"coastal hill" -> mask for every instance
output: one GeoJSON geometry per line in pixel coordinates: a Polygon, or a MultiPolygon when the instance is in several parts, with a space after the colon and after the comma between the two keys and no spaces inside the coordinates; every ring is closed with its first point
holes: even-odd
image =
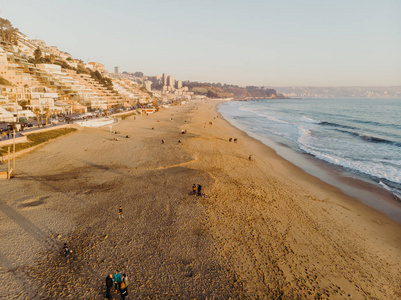
{"type": "Polygon", "coordinates": [[[275,87],[279,92],[283,93],[286,97],[297,98],[401,98],[401,86],[379,87],[362,87],[364,86],[358,87],[314,87],[290,86],[288,87],[275,87]]]}
{"type": "Polygon", "coordinates": [[[45,41],[37,39],[32,40],[15,28],[9,20],[0,18],[0,95],[3,108],[10,112],[13,117],[0,113],[0,120],[4,122],[15,122],[17,114],[20,118],[32,116],[32,111],[41,114],[57,114],[84,113],[88,111],[107,110],[147,106],[154,106],[155,100],[154,96],[140,84],[126,80],[108,72],[103,64],[96,62],[85,63],[80,59],[75,58],[70,54],[59,49],[55,46],[48,46],[45,41]]]}
{"type": "Polygon", "coordinates": [[[184,81],[184,85],[189,87],[195,94],[205,95],[210,98],[233,98],[237,99],[254,98],[284,98],[284,96],[280,94],[277,94],[276,90],[268,88],[262,87],[251,86],[241,87],[237,85],[226,84],[216,83],[202,83],[198,82],[184,81]]]}

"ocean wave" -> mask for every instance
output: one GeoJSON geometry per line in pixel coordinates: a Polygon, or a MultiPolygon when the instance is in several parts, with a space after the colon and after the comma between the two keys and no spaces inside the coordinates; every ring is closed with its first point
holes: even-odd
{"type": "Polygon", "coordinates": [[[318,124],[325,126],[329,126],[336,127],[340,128],[349,129],[357,130],[358,128],[350,126],[340,124],[324,121],[322,122],[321,122],[318,124]]]}
{"type": "Polygon", "coordinates": [[[401,190],[398,189],[390,186],[390,185],[388,182],[387,184],[380,180],[379,181],[379,185],[385,189],[386,190],[390,192],[394,195],[397,200],[401,202],[401,190]]]}
{"type": "Polygon", "coordinates": [[[372,121],[358,120],[354,120],[352,121],[358,123],[362,124],[366,124],[381,127],[388,127],[392,128],[401,129],[401,125],[399,124],[389,124],[378,122],[372,121]]]}
{"type": "Polygon", "coordinates": [[[394,141],[386,139],[357,133],[358,132],[352,132],[344,130],[337,130],[337,131],[351,135],[357,137],[366,142],[370,143],[381,144],[385,144],[392,145],[397,147],[401,147],[401,142],[394,141]]]}
{"type": "Polygon", "coordinates": [[[399,147],[401,147],[401,143],[399,142],[389,140],[381,138],[365,135],[359,135],[362,140],[373,143],[381,143],[393,145],[399,147]]]}
{"type": "Polygon", "coordinates": [[[313,155],[317,158],[336,165],[343,167],[347,169],[371,176],[375,178],[381,178],[397,184],[401,184],[401,173],[399,168],[389,165],[384,165],[381,163],[370,162],[364,161],[357,161],[353,159],[348,159],[333,152],[325,152],[329,149],[320,149],[317,147],[313,147],[309,142],[306,134],[304,137],[299,139],[299,145],[300,149],[306,153],[313,155]]]}

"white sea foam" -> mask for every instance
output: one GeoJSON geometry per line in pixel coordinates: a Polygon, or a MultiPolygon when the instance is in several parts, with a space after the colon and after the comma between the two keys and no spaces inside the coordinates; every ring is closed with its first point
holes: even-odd
{"type": "Polygon", "coordinates": [[[320,121],[318,121],[306,116],[302,116],[301,120],[302,119],[304,121],[316,124],[320,123],[320,121]]]}
{"type": "Polygon", "coordinates": [[[241,129],[255,132],[262,137],[274,135],[284,138],[296,143],[299,149],[320,159],[358,173],[397,184],[401,184],[401,150],[396,144],[381,142],[381,140],[360,137],[378,136],[401,144],[401,120],[396,113],[399,102],[390,100],[381,100],[379,107],[374,100],[368,99],[347,101],[338,99],[327,101],[313,99],[294,102],[290,100],[244,102],[240,104],[231,102],[225,106],[233,116],[247,116],[244,120],[237,119],[238,124],[246,121],[247,127],[241,129]],[[386,120],[384,125],[381,111],[384,105],[388,105],[387,111],[395,113],[386,115],[386,120]],[[348,133],[346,129],[353,129],[348,133]],[[347,128],[342,131],[338,128],[347,128]],[[389,129],[389,124],[394,124],[389,129]]]}

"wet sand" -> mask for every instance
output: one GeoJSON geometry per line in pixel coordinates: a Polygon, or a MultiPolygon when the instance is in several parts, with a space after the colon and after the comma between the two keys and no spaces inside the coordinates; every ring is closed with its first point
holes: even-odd
{"type": "Polygon", "coordinates": [[[389,218],[303,171],[276,155],[274,151],[231,126],[215,112],[216,100],[161,110],[158,114],[129,117],[112,128],[121,134],[111,134],[108,129],[85,129],[47,144],[17,159],[17,178],[0,181],[0,284],[7,287],[0,297],[23,299],[102,299],[104,295],[105,277],[116,269],[128,274],[130,299],[323,299],[397,299],[401,297],[401,226],[389,218]],[[201,183],[206,197],[191,196],[191,185],[201,183]],[[67,259],[61,253],[65,241],[73,251],[67,259]],[[118,221],[118,206],[123,205],[124,220],[118,221]],[[227,141],[230,137],[239,139],[237,143],[227,141]],[[250,153],[254,161],[247,160],[250,153]]]}

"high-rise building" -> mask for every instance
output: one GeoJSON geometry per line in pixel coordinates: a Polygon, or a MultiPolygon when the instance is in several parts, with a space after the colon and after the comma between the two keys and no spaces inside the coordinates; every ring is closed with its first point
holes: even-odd
{"type": "Polygon", "coordinates": [[[179,80],[177,82],[177,89],[181,89],[182,87],[182,82],[183,81],[179,80]]]}
{"type": "Polygon", "coordinates": [[[151,91],[152,81],[145,80],[147,81],[144,81],[145,88],[149,91],[151,91]]]}
{"type": "Polygon", "coordinates": [[[162,82],[165,87],[167,84],[167,78],[164,72],[162,75],[162,82]]]}
{"type": "Polygon", "coordinates": [[[121,67],[118,66],[114,67],[114,73],[118,74],[119,72],[120,74],[120,68],[121,67]]]}
{"type": "Polygon", "coordinates": [[[174,77],[169,75],[167,78],[167,85],[173,88],[175,87],[175,81],[174,77]]]}

